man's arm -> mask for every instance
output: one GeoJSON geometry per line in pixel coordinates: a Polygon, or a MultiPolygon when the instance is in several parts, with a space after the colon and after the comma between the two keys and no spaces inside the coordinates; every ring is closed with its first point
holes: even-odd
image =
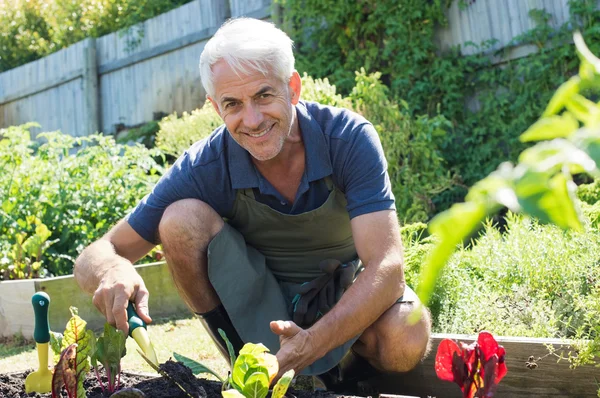
{"type": "Polygon", "coordinates": [[[138,314],[147,322],[151,322],[148,312],[148,292],[142,279],[132,265],[150,251],[155,245],[143,239],[124,219],[117,223],[105,236],[88,246],[80,255],[75,262],[74,271],[75,278],[81,288],[93,295],[93,303],[105,316],[107,321],[127,333],[128,328],[126,312],[127,305],[130,300],[135,302],[138,314]]]}
{"type": "Polygon", "coordinates": [[[271,329],[281,336],[281,348],[277,354],[280,365],[280,375],[292,368],[298,372],[343,343],[360,334],[373,323],[403,294],[405,283],[403,269],[403,252],[396,212],[391,209],[357,216],[351,220],[352,231],[358,255],[364,265],[365,269],[336,305],[314,325],[305,331],[292,322],[272,322],[271,329]]]}

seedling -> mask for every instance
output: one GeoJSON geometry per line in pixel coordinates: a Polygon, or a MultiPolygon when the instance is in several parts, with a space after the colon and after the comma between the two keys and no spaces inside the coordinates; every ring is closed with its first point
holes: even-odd
{"type": "MultiPolygon", "coordinates": [[[[268,352],[268,348],[261,344],[246,343],[237,357],[232,345],[223,331],[219,328],[219,333],[226,343],[230,357],[232,373],[224,381],[219,375],[204,365],[174,352],[175,358],[193,370],[194,374],[209,373],[217,377],[222,383],[222,394],[224,398],[244,397],[249,398],[265,398],[269,391],[269,387],[278,373],[279,367],[276,357],[268,352]]],[[[294,371],[289,369],[278,381],[272,391],[271,398],[283,398],[289,387],[294,376],[294,371]]]]}
{"type": "Polygon", "coordinates": [[[95,349],[91,355],[91,365],[94,367],[96,376],[103,391],[113,392],[119,389],[121,366],[121,359],[126,353],[125,343],[126,337],[123,332],[106,323],[104,327],[104,334],[98,338],[95,345],[95,349]],[[108,379],[107,386],[105,387],[100,376],[98,362],[102,363],[104,371],[108,379]]]}
{"type": "Polygon", "coordinates": [[[61,396],[60,393],[64,384],[69,398],[85,398],[85,390],[83,386],[83,382],[87,373],[90,369],[89,360],[90,353],[95,345],[95,337],[93,331],[86,329],[87,322],[78,316],[77,308],[70,307],[72,316],[68,322],[65,330],[64,337],[53,333],[54,339],[51,345],[54,351],[58,345],[63,349],[56,367],[52,380],[52,397],[57,398],[61,396]]]}

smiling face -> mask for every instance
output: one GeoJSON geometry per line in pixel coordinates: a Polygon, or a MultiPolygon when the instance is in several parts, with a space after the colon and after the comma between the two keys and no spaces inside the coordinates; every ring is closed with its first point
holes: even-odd
{"type": "Polygon", "coordinates": [[[285,83],[273,76],[265,76],[258,71],[237,75],[225,61],[221,60],[212,67],[215,92],[214,97],[208,97],[221,117],[234,140],[245,149],[258,161],[262,162],[274,159],[281,153],[286,143],[296,141],[300,134],[295,115],[295,106],[299,99],[301,85],[298,73],[294,71],[289,83],[285,83]]]}

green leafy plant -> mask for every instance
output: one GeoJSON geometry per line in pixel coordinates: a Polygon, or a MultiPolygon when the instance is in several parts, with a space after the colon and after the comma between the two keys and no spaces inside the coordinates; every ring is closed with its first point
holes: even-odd
{"type": "Polygon", "coordinates": [[[56,354],[57,343],[60,343],[60,357],[55,368],[52,383],[52,397],[59,397],[63,384],[66,388],[69,398],[85,398],[85,390],[83,386],[83,382],[87,373],[90,369],[89,360],[90,355],[94,349],[95,337],[93,331],[86,329],[87,322],[78,316],[77,308],[70,307],[72,316],[67,323],[64,335],[58,335],[54,333],[51,346],[56,354]]]}
{"type": "Polygon", "coordinates": [[[155,159],[163,157],[158,149],[149,150],[140,145],[127,146],[116,144],[113,138],[99,135],[77,138],[58,132],[40,133],[34,141],[29,131],[35,124],[29,124],[0,129],[0,195],[0,280],[34,277],[42,277],[71,274],[74,260],[83,248],[106,233],[110,227],[129,212],[150,189],[163,172],[163,167],[155,159]]]}
{"type": "Polygon", "coordinates": [[[498,50],[494,39],[481,43],[466,43],[440,52],[437,28],[447,26],[446,12],[451,0],[421,1],[413,0],[366,2],[347,0],[276,0],[283,7],[280,23],[295,42],[296,68],[316,78],[327,78],[336,85],[343,97],[352,91],[354,72],[364,67],[367,73],[381,72],[381,80],[390,90],[390,98],[397,102],[405,98],[410,104],[410,112],[415,115],[444,116],[451,124],[439,147],[447,169],[457,182],[449,188],[434,193],[428,200],[439,211],[464,198],[467,188],[493,171],[503,159],[515,161],[525,146],[515,138],[539,117],[558,84],[577,71],[577,57],[571,49],[572,30],[576,28],[582,31],[594,52],[600,50],[599,10],[594,0],[568,0],[569,19],[561,26],[556,28],[556,22],[545,10],[535,9],[530,12],[532,29],[513,39],[505,48],[498,50]],[[500,59],[519,46],[535,47],[536,52],[525,57],[506,60],[499,65],[494,65],[494,59],[500,59]]]}
{"type": "MultiPolygon", "coordinates": [[[[263,398],[267,396],[270,385],[278,374],[279,368],[276,357],[268,352],[268,348],[261,344],[246,343],[237,356],[232,345],[223,331],[219,328],[219,333],[226,343],[228,349],[232,371],[226,380],[204,365],[182,355],[174,353],[176,359],[192,369],[194,374],[209,373],[217,377],[222,383],[222,395],[226,398],[244,397],[249,398],[263,398]]],[[[271,398],[283,398],[294,376],[294,370],[289,370],[279,379],[273,388],[271,398]]]]}
{"type": "MultiPolygon", "coordinates": [[[[579,74],[562,85],[552,98],[540,120],[530,127],[520,138],[524,141],[543,141],[522,152],[517,166],[507,163],[502,164],[498,170],[473,186],[467,195],[466,202],[455,205],[432,220],[429,227],[430,231],[438,240],[428,256],[422,272],[418,292],[425,304],[431,297],[438,274],[458,245],[466,239],[478,228],[485,217],[496,212],[504,206],[515,212],[521,212],[534,217],[541,222],[554,224],[565,230],[584,231],[584,225],[574,200],[575,185],[572,181],[572,174],[587,173],[598,177],[600,161],[600,106],[587,98],[583,94],[597,92],[600,88],[600,60],[593,55],[584,43],[581,34],[575,33],[574,40],[581,62],[579,74]]],[[[593,341],[591,347],[597,347],[598,336],[594,327],[585,332],[593,341]]],[[[592,307],[588,313],[598,314],[592,307]]],[[[594,281],[591,289],[598,290],[594,281]]],[[[597,295],[593,293],[592,297],[597,300],[597,295]]]]}
{"type": "Polygon", "coordinates": [[[126,337],[124,333],[120,330],[115,329],[112,325],[106,323],[104,327],[104,333],[97,340],[93,351],[90,358],[92,367],[94,367],[97,379],[103,391],[107,390],[110,394],[119,389],[121,366],[121,358],[126,355],[126,346],[125,348],[126,337]],[[100,375],[98,362],[102,364],[108,380],[106,388],[103,383],[100,375]]]}

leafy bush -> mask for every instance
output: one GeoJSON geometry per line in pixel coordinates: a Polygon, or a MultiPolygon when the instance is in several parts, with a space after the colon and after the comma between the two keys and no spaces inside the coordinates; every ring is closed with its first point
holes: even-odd
{"type": "MultiPolygon", "coordinates": [[[[403,102],[399,104],[389,99],[387,87],[381,83],[379,73],[368,75],[364,70],[355,74],[356,83],[349,96],[344,97],[336,93],[336,88],[326,80],[313,79],[304,74],[302,98],[309,101],[316,101],[323,104],[344,107],[357,111],[373,123],[380,135],[389,165],[389,172],[400,218],[406,222],[427,220],[435,210],[431,200],[432,196],[452,186],[453,180],[446,168],[438,148],[445,135],[445,129],[450,127],[449,122],[442,116],[431,117],[424,116],[412,117],[407,103],[403,102]]],[[[174,113],[161,121],[156,140],[158,147],[168,155],[178,156],[194,142],[208,136],[222,121],[208,101],[204,107],[189,114],[185,113],[179,120],[174,113]]]]}
{"type": "Polygon", "coordinates": [[[179,156],[195,142],[209,136],[213,131],[223,123],[221,119],[214,109],[210,101],[206,101],[202,108],[195,110],[190,113],[184,112],[181,118],[178,118],[176,112],[162,119],[159,123],[160,129],[156,136],[156,146],[166,154],[175,157],[179,156]]]}
{"type": "Polygon", "coordinates": [[[436,26],[448,24],[444,12],[452,1],[448,0],[425,1],[411,0],[370,2],[347,0],[277,0],[284,8],[282,25],[295,42],[297,69],[316,78],[330,78],[345,96],[353,90],[354,72],[363,66],[367,73],[381,72],[381,81],[389,87],[392,98],[409,100],[413,114],[442,115],[453,124],[440,145],[448,168],[462,180],[462,184],[455,184],[452,189],[439,193],[432,200],[441,210],[465,196],[466,188],[493,171],[502,160],[514,161],[525,146],[517,140],[518,135],[538,118],[557,86],[568,76],[576,73],[578,62],[570,44],[573,28],[581,29],[594,53],[600,53],[600,12],[594,0],[569,0],[570,19],[559,29],[552,28],[550,15],[542,10],[532,10],[531,14],[535,27],[511,42],[504,51],[509,51],[516,46],[531,44],[539,50],[536,54],[506,62],[499,67],[493,66],[489,55],[504,55],[489,51],[494,41],[464,44],[478,47],[482,55],[462,56],[457,47],[441,55],[437,45],[436,26]]]}
{"type": "MultiPolygon", "coordinates": [[[[471,246],[457,251],[443,270],[431,301],[435,332],[472,334],[482,330],[487,330],[498,335],[536,337],[578,338],[594,332],[600,312],[600,269],[597,262],[600,257],[600,235],[596,226],[588,225],[585,232],[565,232],[556,226],[544,225],[523,216],[509,213],[506,218],[506,231],[502,233],[488,222],[480,236],[471,246]]],[[[435,237],[423,240],[405,240],[405,264],[408,282],[413,286],[418,285],[418,275],[425,258],[432,249],[435,237]]]]}
{"type": "Polygon", "coordinates": [[[0,129],[0,194],[0,280],[71,274],[73,260],[85,246],[101,236],[131,209],[151,188],[161,175],[162,169],[152,157],[159,154],[158,150],[148,150],[141,145],[131,146],[117,145],[111,137],[96,135],[84,138],[76,138],[57,132],[43,133],[38,136],[46,141],[41,144],[32,140],[28,129],[36,124],[0,129]]]}
{"type": "Polygon", "coordinates": [[[593,205],[600,201],[600,179],[588,184],[583,184],[578,186],[576,193],[578,198],[584,202],[588,204],[593,205]]]}
{"type": "MultiPolygon", "coordinates": [[[[8,0],[0,2],[0,72],[4,71],[35,60],[73,44],[87,37],[97,37],[126,28],[186,3],[192,0],[80,0],[76,1],[66,0],[8,0]]],[[[137,44],[134,37],[129,45],[137,44]]]]}

